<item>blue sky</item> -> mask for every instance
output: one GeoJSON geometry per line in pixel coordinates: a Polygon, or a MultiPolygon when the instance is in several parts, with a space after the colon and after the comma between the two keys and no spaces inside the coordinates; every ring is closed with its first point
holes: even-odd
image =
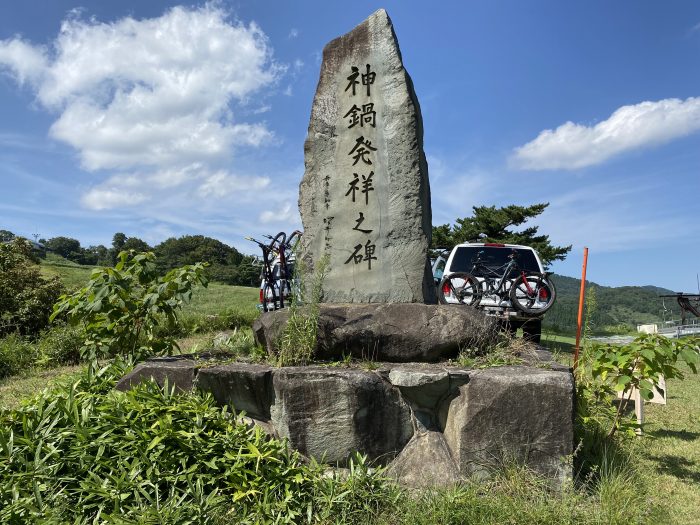
{"type": "Polygon", "coordinates": [[[184,4],[157,1],[87,2],[25,0],[0,3],[0,228],[28,236],[36,232],[45,238],[62,235],[78,238],[83,245],[108,244],[117,230],[155,244],[171,235],[202,234],[213,236],[249,254],[255,251],[242,237],[298,227],[297,190],[303,171],[303,147],[323,46],[382,6],[389,12],[422,108],[433,201],[433,224],[442,224],[470,214],[472,206],[550,202],[550,208],[534,222],[559,245],[575,245],[567,260],[552,267],[560,274],[580,276],[582,247],[590,247],[588,278],[609,286],[654,284],[680,291],[693,291],[700,266],[700,3],[693,1],[559,2],[555,1],[441,2],[439,8],[416,2],[278,2],[248,1],[184,4]]]}

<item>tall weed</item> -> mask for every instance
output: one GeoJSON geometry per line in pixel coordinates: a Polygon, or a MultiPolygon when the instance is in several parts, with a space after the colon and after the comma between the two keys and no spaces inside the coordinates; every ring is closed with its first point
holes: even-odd
{"type": "MultiPolygon", "coordinates": [[[[289,315],[287,323],[277,345],[276,354],[273,358],[277,366],[284,366],[303,365],[309,363],[313,358],[316,346],[319,314],[322,295],[322,288],[329,262],[327,257],[323,257],[317,264],[310,284],[300,282],[298,290],[306,296],[299,297],[296,293],[289,309],[289,315]]],[[[299,256],[295,268],[295,274],[298,281],[306,273],[303,259],[299,256]]]]}

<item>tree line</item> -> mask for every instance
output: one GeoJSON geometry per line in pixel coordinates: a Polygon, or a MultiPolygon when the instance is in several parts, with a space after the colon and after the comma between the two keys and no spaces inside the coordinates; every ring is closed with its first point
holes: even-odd
{"type": "MultiPolygon", "coordinates": [[[[153,252],[156,256],[156,262],[159,272],[164,273],[175,268],[200,262],[209,262],[208,272],[210,279],[228,284],[246,286],[260,286],[260,266],[256,257],[242,254],[233,247],[213,238],[201,235],[185,235],[178,238],[173,237],[153,246],[135,236],[130,237],[120,231],[113,235],[111,247],[100,245],[83,247],[79,240],[70,237],[60,236],[39,240],[35,247],[40,256],[44,250],[58,255],[77,264],[93,266],[115,266],[120,251],[131,250],[138,252],[153,252]]],[[[7,242],[15,238],[15,234],[7,230],[0,230],[0,242],[7,242]]]]}

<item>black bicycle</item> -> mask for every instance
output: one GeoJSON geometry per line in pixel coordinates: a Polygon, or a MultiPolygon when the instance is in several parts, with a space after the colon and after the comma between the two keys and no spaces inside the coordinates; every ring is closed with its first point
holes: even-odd
{"type": "Polygon", "coordinates": [[[553,305],[556,297],[556,291],[548,273],[526,271],[520,268],[517,261],[518,255],[515,249],[508,257],[508,262],[504,265],[495,269],[487,265],[482,258],[485,252],[479,251],[474,262],[471,272],[454,272],[443,278],[438,289],[438,299],[443,304],[461,304],[477,307],[484,297],[493,297],[503,301],[509,299],[514,308],[528,314],[543,314],[553,305]]]}
{"type": "Polygon", "coordinates": [[[260,291],[260,301],[264,312],[279,309],[284,307],[284,299],[283,294],[275,274],[273,264],[276,257],[278,246],[280,242],[286,240],[285,233],[281,232],[268,243],[262,242],[251,237],[245,237],[245,239],[255,243],[262,249],[262,285],[260,291]]]}
{"type": "Polygon", "coordinates": [[[285,300],[289,299],[292,293],[291,286],[293,275],[293,253],[300,239],[302,232],[295,230],[288,238],[284,232],[279,232],[275,237],[264,235],[270,242],[264,243],[251,237],[246,237],[246,240],[257,243],[263,252],[262,281],[260,292],[260,301],[264,312],[285,308],[285,300]]]}

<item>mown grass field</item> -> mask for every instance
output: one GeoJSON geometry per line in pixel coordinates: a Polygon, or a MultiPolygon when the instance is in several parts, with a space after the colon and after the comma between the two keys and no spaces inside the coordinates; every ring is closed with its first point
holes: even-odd
{"type": "Polygon", "coordinates": [[[41,261],[40,270],[45,277],[49,277],[60,276],[69,292],[85,286],[88,281],[93,268],[88,266],[83,266],[51,253],[49,253],[44,260],[41,261]]]}
{"type": "MultiPolygon", "coordinates": [[[[650,488],[650,499],[665,510],[663,523],[674,524],[700,524],[700,375],[694,374],[685,366],[685,378],[667,381],[667,405],[645,403],[645,432],[642,437],[632,439],[628,442],[634,461],[634,467],[645,485],[650,488]]],[[[558,355],[559,361],[572,365],[575,346],[575,336],[543,333],[542,343],[558,355]]]]}

